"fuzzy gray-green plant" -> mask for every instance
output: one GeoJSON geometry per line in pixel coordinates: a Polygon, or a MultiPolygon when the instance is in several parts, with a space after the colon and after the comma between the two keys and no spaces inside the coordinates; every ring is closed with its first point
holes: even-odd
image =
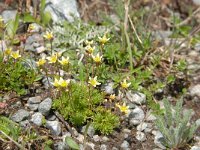
{"type": "Polygon", "coordinates": [[[183,100],[181,99],[178,101],[177,102],[175,106],[174,106],[166,99],[164,99],[164,107],[165,107],[163,115],[158,115],[157,118],[156,123],[155,123],[158,129],[162,134],[164,138],[162,142],[162,144],[169,148],[180,148],[185,146],[193,137],[198,127],[198,125],[194,123],[192,124],[191,125],[190,120],[192,116],[191,114],[192,112],[193,111],[189,110],[183,113],[183,109],[182,104],[183,104],[183,100]]]}

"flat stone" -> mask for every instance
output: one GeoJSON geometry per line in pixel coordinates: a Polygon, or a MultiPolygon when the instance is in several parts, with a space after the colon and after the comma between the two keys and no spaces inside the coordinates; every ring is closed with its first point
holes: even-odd
{"type": "Polygon", "coordinates": [[[192,146],[190,150],[200,150],[200,146],[192,146]]]}
{"type": "MultiPolygon", "coordinates": [[[[95,133],[95,130],[93,126],[91,124],[88,128],[87,133],[90,137],[93,137],[95,133]]],[[[87,125],[85,126],[83,126],[81,132],[84,133],[87,125]]]]}
{"type": "Polygon", "coordinates": [[[144,111],[139,107],[134,108],[136,109],[131,110],[131,111],[128,117],[130,118],[128,119],[140,120],[138,121],[143,121],[143,120],[145,116],[144,111]]]}
{"type": "Polygon", "coordinates": [[[94,134],[93,139],[95,142],[98,142],[102,139],[98,136],[100,135],[95,135],[94,134]]]}
{"type": "Polygon", "coordinates": [[[130,148],[129,149],[130,144],[125,140],[124,140],[120,147],[123,149],[121,150],[129,150],[130,148]]]}
{"type": "Polygon", "coordinates": [[[6,23],[10,20],[12,20],[10,19],[14,20],[17,13],[17,10],[6,10],[4,11],[3,11],[1,15],[2,15],[3,18],[5,23],[6,23]]]}
{"type": "Polygon", "coordinates": [[[39,126],[43,125],[42,124],[43,115],[39,112],[37,112],[32,115],[31,123],[32,121],[35,125],[39,126]]]}
{"type": "Polygon", "coordinates": [[[28,103],[32,104],[36,104],[40,103],[42,99],[41,96],[34,96],[36,97],[31,97],[28,99],[28,103]]]}
{"type": "Polygon", "coordinates": [[[42,53],[46,50],[44,46],[41,46],[36,48],[36,53],[40,54],[41,53],[42,53]]]}
{"type": "Polygon", "coordinates": [[[114,89],[113,88],[114,84],[115,83],[111,82],[107,84],[106,84],[103,90],[104,90],[106,94],[113,94],[114,93],[114,89]]]}
{"type": "Polygon", "coordinates": [[[190,95],[193,97],[195,96],[200,97],[200,84],[198,84],[189,88],[190,95]]]}
{"type": "Polygon", "coordinates": [[[129,100],[133,103],[140,105],[144,104],[146,101],[146,95],[145,95],[142,93],[129,91],[126,93],[126,96],[128,99],[129,100]]]}
{"type": "Polygon", "coordinates": [[[21,109],[17,111],[11,118],[13,121],[18,122],[19,122],[26,119],[30,116],[30,113],[27,111],[23,109],[21,109]]]}
{"type": "Polygon", "coordinates": [[[42,101],[39,105],[38,110],[40,112],[45,116],[47,116],[49,113],[51,109],[52,105],[52,99],[50,98],[46,98],[46,99],[42,101]]]}
{"type": "Polygon", "coordinates": [[[76,0],[46,0],[46,3],[45,12],[49,12],[51,15],[53,22],[66,21],[72,22],[74,21],[74,17],[79,18],[80,16],[79,14],[76,0]]]}
{"type": "Polygon", "coordinates": [[[40,104],[27,104],[28,108],[33,111],[36,111],[38,109],[39,105],[40,104]]]}
{"type": "Polygon", "coordinates": [[[100,150],[107,150],[107,145],[103,144],[100,146],[100,150]]]}
{"type": "Polygon", "coordinates": [[[137,130],[140,131],[144,131],[147,127],[148,126],[147,123],[143,122],[141,123],[137,126],[137,130]]]}
{"type": "Polygon", "coordinates": [[[57,121],[46,121],[46,126],[49,130],[50,128],[51,133],[54,135],[60,135],[61,131],[61,126],[59,122],[57,121]]]}
{"type": "Polygon", "coordinates": [[[136,134],[136,139],[141,142],[144,142],[146,140],[146,136],[143,132],[139,131],[137,131],[136,134]]]}

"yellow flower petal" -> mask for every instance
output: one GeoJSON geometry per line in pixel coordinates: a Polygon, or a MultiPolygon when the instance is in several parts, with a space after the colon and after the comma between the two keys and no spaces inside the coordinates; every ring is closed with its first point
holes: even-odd
{"type": "Polygon", "coordinates": [[[64,66],[64,65],[68,65],[69,63],[69,57],[66,58],[62,56],[61,59],[62,60],[58,60],[60,64],[64,66]]]}
{"type": "Polygon", "coordinates": [[[19,55],[19,49],[18,51],[12,52],[11,53],[11,57],[15,59],[17,59],[21,57],[20,53],[19,55]]]}
{"type": "Polygon", "coordinates": [[[109,41],[110,39],[111,38],[107,38],[106,35],[105,33],[103,37],[97,37],[99,38],[99,42],[103,45],[109,41]]]}
{"type": "Polygon", "coordinates": [[[122,83],[121,81],[121,87],[125,89],[127,89],[131,84],[132,83],[127,83],[126,79],[124,79],[122,83]]]}
{"type": "Polygon", "coordinates": [[[97,63],[101,63],[102,59],[103,56],[100,56],[99,52],[96,56],[92,55],[93,61],[97,63]]]}
{"type": "Polygon", "coordinates": [[[89,79],[88,83],[92,85],[93,87],[97,87],[95,86],[102,84],[97,81],[97,76],[96,76],[93,78],[89,77],[89,79]]]}
{"type": "Polygon", "coordinates": [[[53,38],[53,33],[52,32],[48,32],[48,31],[42,36],[47,40],[52,40],[53,38]]]}
{"type": "Polygon", "coordinates": [[[57,55],[58,54],[53,54],[49,57],[46,58],[49,60],[49,63],[56,63],[58,58],[57,55]]]}

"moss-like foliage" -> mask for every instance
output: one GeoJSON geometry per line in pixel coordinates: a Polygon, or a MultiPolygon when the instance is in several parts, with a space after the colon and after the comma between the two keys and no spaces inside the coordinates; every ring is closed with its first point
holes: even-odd
{"type": "Polygon", "coordinates": [[[63,92],[59,98],[55,100],[53,105],[55,110],[56,109],[62,114],[65,119],[70,121],[73,125],[80,126],[86,123],[87,119],[91,119],[94,121],[95,129],[99,130],[100,132],[108,134],[112,132],[114,127],[115,129],[116,125],[118,125],[119,121],[118,117],[113,114],[109,111],[105,110],[107,109],[103,107],[100,108],[102,109],[97,109],[104,99],[104,95],[97,90],[89,87],[83,83],[71,83],[69,89],[69,91],[65,92],[63,92]],[[106,120],[106,126],[100,121],[103,121],[106,120]],[[114,119],[118,123],[112,123],[114,119]]]}

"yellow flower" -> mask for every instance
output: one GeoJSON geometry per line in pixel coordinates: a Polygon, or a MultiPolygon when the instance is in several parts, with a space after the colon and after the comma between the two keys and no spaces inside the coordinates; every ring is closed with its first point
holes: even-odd
{"type": "Polygon", "coordinates": [[[109,97],[110,100],[114,100],[116,98],[115,94],[111,94],[109,97]]]}
{"type": "Polygon", "coordinates": [[[126,106],[126,104],[124,102],[123,105],[116,104],[116,105],[120,110],[120,111],[125,113],[126,114],[127,114],[129,110],[129,106],[126,106]]]}
{"type": "Polygon", "coordinates": [[[70,79],[66,80],[64,80],[61,76],[58,82],[59,86],[63,88],[65,88],[69,85],[70,81],[70,79]]]}
{"type": "Polygon", "coordinates": [[[86,40],[86,42],[85,42],[87,46],[92,45],[94,43],[92,39],[91,41],[86,40]]]}
{"type": "Polygon", "coordinates": [[[124,79],[122,83],[121,81],[121,87],[125,89],[127,89],[131,84],[132,83],[127,83],[126,79],[124,79]]]}
{"type": "Polygon", "coordinates": [[[93,78],[89,77],[89,79],[88,83],[92,85],[93,87],[97,87],[95,86],[102,84],[97,81],[97,76],[96,76],[93,78]]]}
{"type": "Polygon", "coordinates": [[[56,63],[58,58],[57,54],[55,53],[50,56],[52,57],[47,57],[47,58],[49,61],[49,63],[56,63]]]}
{"type": "Polygon", "coordinates": [[[97,63],[101,63],[102,56],[100,56],[99,52],[96,56],[92,55],[93,60],[97,63]]]}
{"type": "Polygon", "coordinates": [[[30,24],[28,28],[27,32],[33,32],[31,31],[35,30],[35,26],[32,24],[30,24]]]}
{"type": "Polygon", "coordinates": [[[65,88],[69,85],[70,81],[70,79],[66,80],[64,80],[61,76],[59,80],[56,78],[54,80],[53,85],[58,88],[61,87],[61,88],[65,88]]]}
{"type": "Polygon", "coordinates": [[[10,55],[12,51],[12,49],[11,48],[7,48],[5,51],[5,55],[10,55]]]}
{"type": "Polygon", "coordinates": [[[44,38],[48,40],[52,40],[53,38],[53,34],[54,33],[50,32],[47,31],[43,36],[44,38]]]}
{"type": "Polygon", "coordinates": [[[69,63],[69,57],[66,58],[62,56],[61,59],[62,60],[58,60],[60,64],[64,66],[64,65],[68,65],[69,63]]]}
{"type": "Polygon", "coordinates": [[[39,60],[39,61],[35,63],[39,66],[41,66],[45,64],[46,63],[46,59],[44,57],[40,59],[39,60]]]}
{"type": "Polygon", "coordinates": [[[18,51],[12,52],[11,53],[11,57],[15,59],[17,59],[21,57],[20,53],[19,55],[19,49],[18,51]]]}
{"type": "Polygon", "coordinates": [[[58,87],[59,87],[59,80],[56,78],[55,77],[53,84],[53,86],[58,87]]]}
{"type": "Polygon", "coordinates": [[[96,46],[92,47],[89,45],[88,44],[85,48],[87,53],[90,54],[92,54],[94,51],[95,47],[96,46]]]}
{"type": "Polygon", "coordinates": [[[103,45],[109,41],[110,39],[111,38],[107,38],[106,35],[105,33],[103,37],[97,37],[99,38],[99,42],[103,45]]]}

